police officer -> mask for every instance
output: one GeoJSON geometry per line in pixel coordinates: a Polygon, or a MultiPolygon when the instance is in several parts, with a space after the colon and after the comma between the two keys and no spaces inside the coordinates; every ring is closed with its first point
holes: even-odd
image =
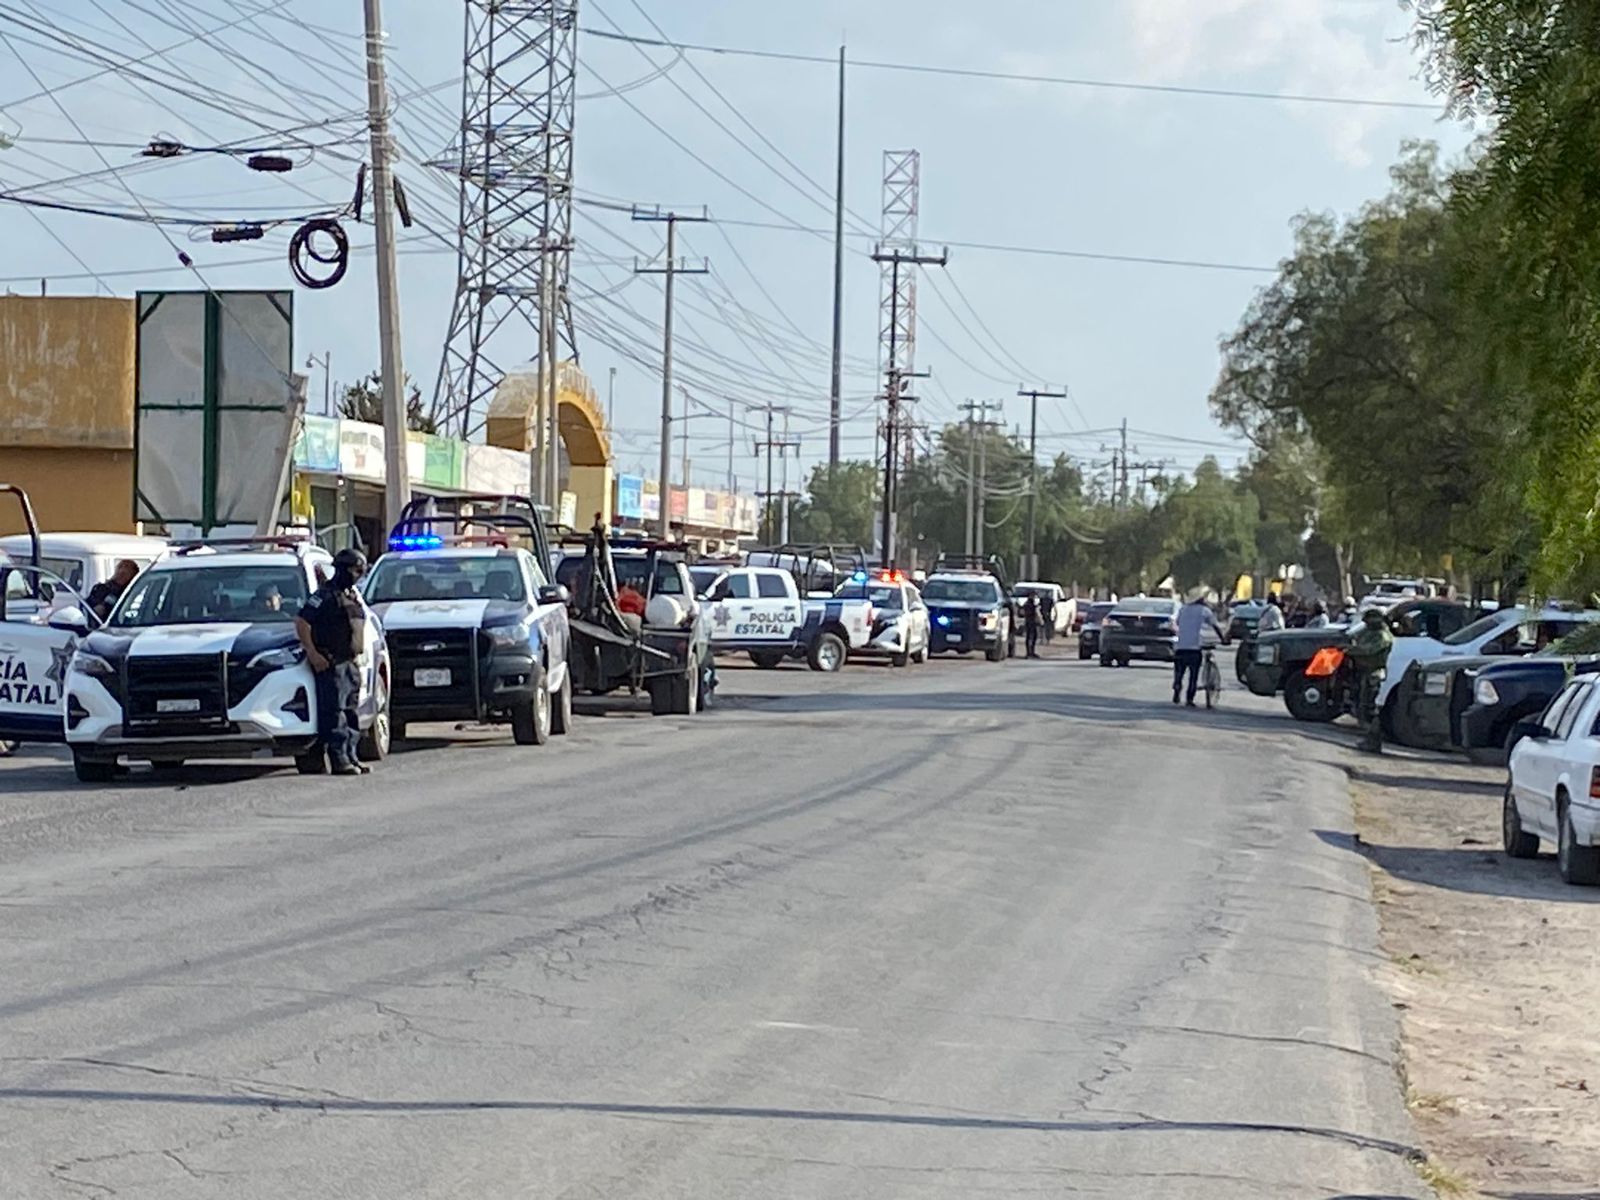
{"type": "Polygon", "coordinates": [[[346,548],[335,554],[333,573],[301,607],[295,621],[297,634],[315,673],[318,735],[329,756],[332,772],[337,775],[369,774],[371,769],[358,761],[360,669],[357,661],[364,647],[365,611],[355,586],[367,571],[367,560],[359,550],[346,548]]]}
{"type": "Polygon", "coordinates": [[[1023,612],[1025,631],[1026,658],[1039,658],[1037,647],[1041,624],[1040,600],[1037,594],[1030,591],[1023,600],[1023,612]]]}
{"type": "Polygon", "coordinates": [[[1386,667],[1393,640],[1381,610],[1370,608],[1362,612],[1362,626],[1353,635],[1347,654],[1358,674],[1358,700],[1357,715],[1363,732],[1358,748],[1365,752],[1382,753],[1382,734],[1377,705],[1378,694],[1386,677],[1386,667]]]}

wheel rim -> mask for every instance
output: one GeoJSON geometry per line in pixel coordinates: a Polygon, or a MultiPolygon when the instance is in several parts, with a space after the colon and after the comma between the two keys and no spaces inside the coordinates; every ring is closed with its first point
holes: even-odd
{"type": "Polygon", "coordinates": [[[386,756],[391,744],[391,731],[387,689],[380,693],[381,702],[375,714],[372,729],[373,742],[381,756],[386,756]]]}
{"type": "Polygon", "coordinates": [[[819,646],[818,659],[826,671],[833,671],[837,669],[840,663],[840,650],[836,639],[828,638],[819,646]]]}

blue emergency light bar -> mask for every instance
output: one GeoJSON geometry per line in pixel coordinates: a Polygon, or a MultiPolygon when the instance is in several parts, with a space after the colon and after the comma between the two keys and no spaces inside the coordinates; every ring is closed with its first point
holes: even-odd
{"type": "Polygon", "coordinates": [[[421,550],[438,549],[443,547],[444,541],[441,535],[430,533],[408,534],[392,536],[389,543],[390,550],[421,550]]]}
{"type": "Polygon", "coordinates": [[[864,571],[858,571],[851,576],[851,581],[855,583],[865,583],[868,579],[868,574],[864,571]]]}

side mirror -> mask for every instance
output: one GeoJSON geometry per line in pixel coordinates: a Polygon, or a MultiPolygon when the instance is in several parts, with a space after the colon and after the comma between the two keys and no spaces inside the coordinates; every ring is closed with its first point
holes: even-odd
{"type": "Polygon", "coordinates": [[[540,604],[552,604],[567,605],[571,598],[569,590],[562,584],[548,584],[538,589],[537,599],[540,604]]]}
{"type": "Polygon", "coordinates": [[[50,614],[47,620],[48,627],[86,637],[89,632],[89,622],[83,611],[76,606],[67,606],[50,614]]]}
{"type": "Polygon", "coordinates": [[[1542,741],[1547,740],[1552,736],[1550,732],[1537,717],[1518,721],[1513,728],[1512,744],[1523,739],[1542,741]]]}

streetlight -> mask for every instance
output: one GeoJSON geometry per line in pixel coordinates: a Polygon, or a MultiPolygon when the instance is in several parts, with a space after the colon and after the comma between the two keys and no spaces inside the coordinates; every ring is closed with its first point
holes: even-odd
{"type": "Polygon", "coordinates": [[[329,416],[333,415],[331,399],[331,351],[326,351],[320,360],[314,355],[309,355],[306,364],[308,370],[314,366],[319,365],[324,369],[324,415],[329,416]]]}

